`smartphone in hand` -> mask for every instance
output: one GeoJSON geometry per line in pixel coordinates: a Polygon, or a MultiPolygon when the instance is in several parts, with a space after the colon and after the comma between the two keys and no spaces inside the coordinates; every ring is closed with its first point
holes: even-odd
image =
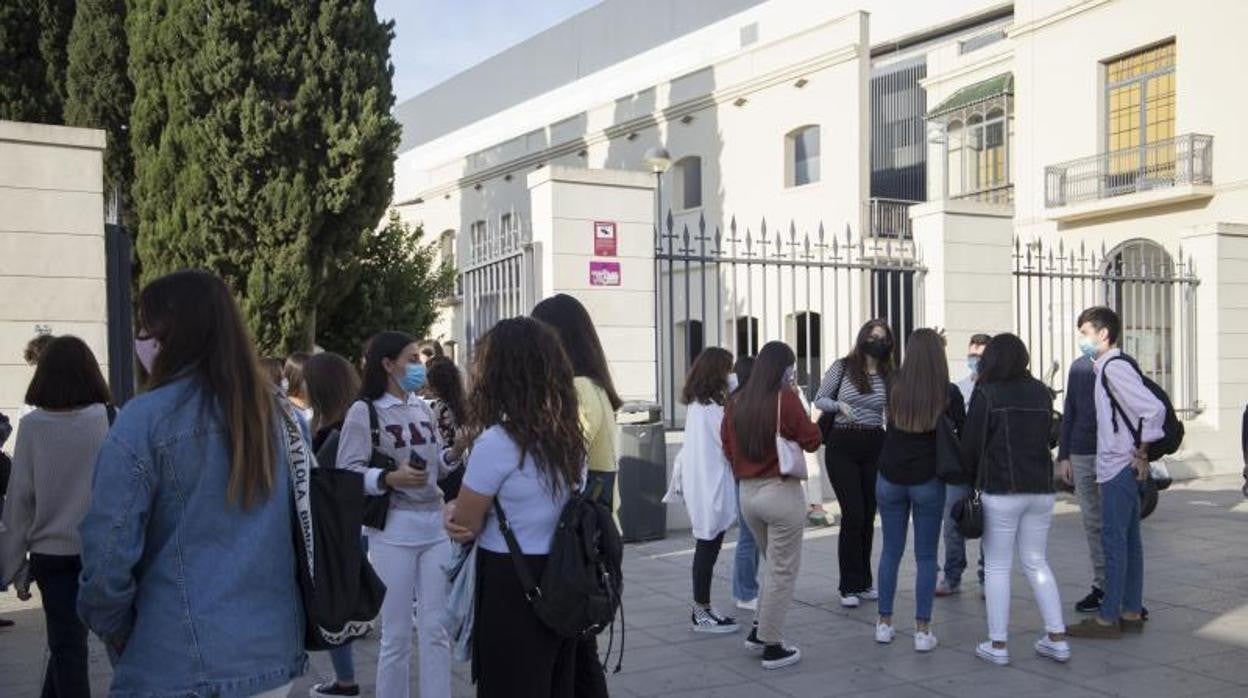
{"type": "Polygon", "coordinates": [[[410,451],[409,466],[414,469],[420,471],[427,471],[427,463],[414,449],[410,451]]]}

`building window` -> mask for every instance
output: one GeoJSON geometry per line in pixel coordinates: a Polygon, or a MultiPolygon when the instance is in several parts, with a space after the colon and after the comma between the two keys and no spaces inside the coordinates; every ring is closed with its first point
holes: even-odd
{"type": "Polygon", "coordinates": [[[750,316],[741,316],[729,322],[729,331],[735,338],[735,356],[756,356],[759,350],[760,341],[759,336],[759,323],[758,318],[750,316]]]}
{"type": "Polygon", "coordinates": [[[486,258],[487,254],[487,223],[483,220],[479,220],[470,224],[469,232],[470,234],[470,243],[471,261],[475,262],[479,262],[486,258]]]}
{"type": "Polygon", "coordinates": [[[1173,41],[1105,62],[1106,88],[1106,132],[1111,186],[1128,186],[1140,178],[1173,180],[1175,155],[1174,147],[1176,99],[1175,86],[1176,48],[1173,41]]]}
{"type": "MultiPolygon", "coordinates": [[[[455,243],[455,232],[452,228],[442,232],[439,238],[438,248],[440,262],[451,267],[456,267],[455,243]]],[[[462,295],[462,275],[456,273],[453,293],[457,297],[462,295]]]]}
{"type": "Polygon", "coordinates": [[[804,388],[809,396],[813,396],[823,369],[821,339],[822,339],[821,316],[818,312],[805,311],[789,315],[786,321],[786,341],[794,350],[797,361],[796,373],[798,385],[804,388]]]}
{"type": "Polygon", "coordinates": [[[820,126],[810,124],[791,131],[786,137],[786,186],[792,187],[804,185],[820,181],[820,126]]]}
{"type": "Polygon", "coordinates": [[[964,55],[1006,39],[1006,31],[1004,26],[959,42],[959,54],[964,55]]]}
{"type": "Polygon", "coordinates": [[[1115,309],[1121,320],[1121,347],[1138,362],[1141,371],[1173,395],[1175,386],[1174,373],[1175,348],[1174,344],[1175,308],[1174,285],[1158,281],[1177,276],[1172,256],[1160,245],[1147,239],[1135,239],[1122,244],[1107,256],[1104,270],[1107,305],[1115,309]]]}
{"type": "Polygon", "coordinates": [[[674,201],[678,202],[682,210],[696,209],[702,206],[702,159],[697,156],[688,156],[677,161],[673,169],[674,177],[674,201]]]}

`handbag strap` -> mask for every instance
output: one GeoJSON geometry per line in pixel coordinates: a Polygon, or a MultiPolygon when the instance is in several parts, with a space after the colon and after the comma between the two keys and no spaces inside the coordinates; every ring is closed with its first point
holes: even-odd
{"type": "Polygon", "coordinates": [[[279,401],[280,420],[283,428],[282,437],[285,447],[290,475],[293,509],[299,538],[302,542],[308,570],[309,578],[315,580],[315,551],[310,496],[310,471],[315,461],[308,444],[291,411],[289,403],[279,401]]]}
{"type": "Polygon", "coordinates": [[[380,432],[379,417],[375,407],[372,401],[366,399],[361,401],[366,405],[368,415],[371,438],[373,447],[376,448],[380,446],[380,432]]]}
{"type": "MultiPolygon", "coordinates": [[[[493,498],[493,507],[497,517],[500,531],[504,539],[513,562],[527,602],[534,603],[542,597],[542,590],[533,576],[532,571],[525,558],[500,502],[502,488],[513,473],[519,471],[519,465],[516,471],[507,475],[500,484],[498,491],[493,498]]],[[[525,455],[522,451],[520,460],[522,466],[525,455]]],[[[574,491],[573,496],[578,496],[574,491]]]]}

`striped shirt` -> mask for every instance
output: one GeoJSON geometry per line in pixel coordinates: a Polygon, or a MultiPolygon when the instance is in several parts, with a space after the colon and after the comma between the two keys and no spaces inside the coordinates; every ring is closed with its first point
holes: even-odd
{"type": "Polygon", "coordinates": [[[845,359],[839,359],[828,369],[816,394],[814,405],[823,412],[835,415],[835,426],[884,427],[887,397],[885,382],[880,374],[868,374],[870,393],[861,393],[849,376],[845,374],[845,359]],[[849,420],[841,412],[840,405],[846,405],[855,419],[849,420]]]}

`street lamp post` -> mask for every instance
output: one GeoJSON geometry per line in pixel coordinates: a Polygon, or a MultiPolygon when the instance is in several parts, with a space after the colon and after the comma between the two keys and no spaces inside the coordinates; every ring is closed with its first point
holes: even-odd
{"type": "Polygon", "coordinates": [[[662,175],[671,167],[671,157],[669,152],[661,146],[656,146],[647,150],[644,156],[644,160],[656,176],[654,228],[654,332],[655,388],[655,404],[662,404],[662,381],[660,329],[661,301],[659,292],[661,271],[659,254],[662,248],[662,222],[661,205],[662,175]]]}

